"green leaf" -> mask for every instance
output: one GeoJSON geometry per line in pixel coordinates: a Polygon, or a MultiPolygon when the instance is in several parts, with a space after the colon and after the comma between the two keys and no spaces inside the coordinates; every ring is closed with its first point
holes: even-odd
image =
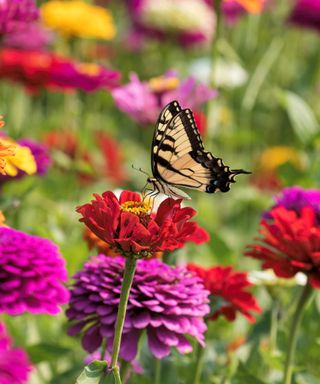
{"type": "Polygon", "coordinates": [[[287,113],[293,128],[296,134],[302,142],[306,143],[312,139],[316,134],[319,130],[319,124],[312,110],[308,104],[298,95],[292,92],[288,91],[278,91],[278,99],[280,103],[285,109],[287,113]]]}
{"type": "Polygon", "coordinates": [[[232,381],[233,384],[249,384],[247,383],[254,384],[266,384],[266,383],[253,375],[245,368],[244,364],[240,363],[237,371],[232,381]]]}
{"type": "Polygon", "coordinates": [[[106,375],[107,362],[103,361],[95,360],[84,368],[84,369],[78,378],[76,382],[76,384],[98,384],[107,383],[107,378],[105,381],[104,378],[106,375]]]}
{"type": "Polygon", "coordinates": [[[41,343],[27,347],[27,351],[29,356],[30,356],[32,362],[35,364],[46,361],[48,362],[55,361],[59,358],[66,354],[70,352],[70,350],[69,349],[58,345],[47,343],[41,343]]]}

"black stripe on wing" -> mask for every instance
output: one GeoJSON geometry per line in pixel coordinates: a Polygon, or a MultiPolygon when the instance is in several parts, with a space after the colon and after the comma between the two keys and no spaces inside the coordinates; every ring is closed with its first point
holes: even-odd
{"type": "Polygon", "coordinates": [[[160,115],[156,124],[156,128],[154,134],[151,151],[151,163],[153,175],[156,177],[156,154],[158,150],[160,143],[164,141],[165,139],[173,144],[175,140],[169,135],[166,135],[166,130],[167,132],[169,122],[180,112],[182,111],[182,109],[178,102],[175,100],[171,102],[166,106],[165,106],[160,115]]]}

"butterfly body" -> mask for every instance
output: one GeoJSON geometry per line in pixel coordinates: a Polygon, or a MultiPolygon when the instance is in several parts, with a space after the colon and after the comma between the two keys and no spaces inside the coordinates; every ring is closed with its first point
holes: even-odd
{"type": "Polygon", "coordinates": [[[232,170],[224,164],[221,158],[214,157],[211,152],[205,150],[191,110],[189,109],[182,109],[177,101],[172,101],[161,111],[156,127],[152,144],[151,162],[153,177],[147,180],[152,184],[154,191],[161,192],[173,197],[178,197],[186,199],[190,197],[178,188],[182,187],[196,189],[208,193],[213,193],[217,191],[227,192],[230,188],[229,184],[235,182],[234,178],[237,174],[246,173],[250,173],[240,169],[236,170],[232,170]]]}

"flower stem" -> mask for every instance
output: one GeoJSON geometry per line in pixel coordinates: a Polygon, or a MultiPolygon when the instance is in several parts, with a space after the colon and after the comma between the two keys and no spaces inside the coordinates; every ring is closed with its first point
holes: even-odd
{"type": "Polygon", "coordinates": [[[293,316],[291,325],[289,333],[289,339],[285,364],[283,384],[291,384],[293,368],[294,353],[295,353],[298,330],[302,317],[304,310],[306,306],[310,300],[313,292],[312,286],[308,282],[303,289],[300,296],[293,316]]]}
{"type": "Polygon", "coordinates": [[[199,384],[201,381],[201,376],[203,365],[204,350],[201,346],[197,344],[196,357],[195,355],[196,361],[195,359],[194,375],[193,384],[199,384]]]}
{"type": "Polygon", "coordinates": [[[160,384],[161,382],[161,361],[160,359],[156,359],[155,364],[155,377],[154,384],[160,384]]]}
{"type": "Polygon", "coordinates": [[[120,300],[116,322],[115,327],[115,332],[114,336],[113,345],[111,365],[111,369],[114,375],[115,383],[119,384],[123,383],[121,381],[118,364],[118,360],[121,342],[122,333],[124,324],[127,306],[128,301],[134,275],[136,267],[137,260],[135,255],[131,255],[133,256],[127,258],[126,261],[123,280],[122,285],[120,296],[120,300]]]}

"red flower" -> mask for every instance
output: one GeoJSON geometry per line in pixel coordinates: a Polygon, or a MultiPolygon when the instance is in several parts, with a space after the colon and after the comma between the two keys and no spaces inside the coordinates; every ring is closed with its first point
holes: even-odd
{"type": "Polygon", "coordinates": [[[120,76],[119,72],[111,70],[99,65],[84,63],[78,63],[64,57],[52,53],[32,50],[28,51],[23,51],[11,48],[0,49],[0,78],[5,78],[25,85],[29,91],[36,92],[42,88],[46,88],[50,90],[69,91],[76,89],[80,89],[87,93],[101,88],[106,89],[112,89],[118,84],[120,76]]]}
{"type": "Polygon", "coordinates": [[[213,313],[210,319],[213,320],[217,319],[219,315],[223,315],[230,321],[235,320],[237,312],[241,312],[250,322],[255,322],[255,319],[251,313],[253,311],[260,313],[261,309],[253,295],[249,292],[245,291],[246,288],[252,285],[248,280],[246,273],[242,272],[233,271],[231,267],[217,266],[206,269],[195,264],[188,264],[187,268],[199,276],[203,281],[205,288],[210,291],[212,296],[211,301],[213,304],[213,313]],[[222,298],[221,303],[219,302],[218,298],[222,298]]]}
{"type": "Polygon", "coordinates": [[[257,240],[258,242],[249,246],[245,255],[265,261],[261,264],[263,268],[272,268],[278,277],[289,278],[293,277],[298,272],[302,272],[308,275],[310,284],[315,288],[320,288],[320,228],[317,223],[315,210],[311,207],[305,207],[301,209],[299,215],[295,212],[280,206],[271,210],[268,214],[272,219],[262,219],[260,225],[260,232],[261,236],[257,240]]]}
{"type": "Polygon", "coordinates": [[[124,162],[123,159],[123,155],[119,143],[109,135],[106,133],[99,130],[96,134],[96,140],[97,144],[100,148],[102,155],[103,155],[104,165],[101,167],[103,172],[107,179],[110,179],[114,181],[116,185],[120,185],[127,181],[128,177],[125,170],[123,166],[124,162]]]}
{"type": "Polygon", "coordinates": [[[197,223],[188,221],[196,212],[191,208],[180,208],[181,200],[176,200],[168,198],[161,203],[156,214],[149,214],[150,208],[147,203],[143,202],[139,194],[134,192],[127,191],[123,191],[119,199],[111,192],[105,192],[101,195],[96,195],[94,200],[77,208],[77,211],[83,216],[80,220],[96,235],[121,253],[134,253],[143,256],[149,256],[155,252],[166,250],[172,250],[183,247],[186,241],[192,241],[199,244],[209,239],[207,232],[203,229],[199,227],[197,223]]]}

